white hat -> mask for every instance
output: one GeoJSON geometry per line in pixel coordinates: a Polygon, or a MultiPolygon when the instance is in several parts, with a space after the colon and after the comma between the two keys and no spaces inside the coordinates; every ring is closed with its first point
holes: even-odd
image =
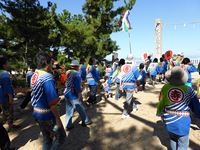
{"type": "Polygon", "coordinates": [[[177,56],[182,56],[183,58],[184,54],[183,52],[179,52],[178,51],[177,56]]]}
{"type": "Polygon", "coordinates": [[[128,53],[127,60],[133,60],[134,58],[132,53],[130,53],[129,55],[128,53]]]}
{"type": "Polygon", "coordinates": [[[69,65],[74,66],[80,66],[79,62],[77,61],[79,60],[72,60],[71,64],[69,65]]]}
{"type": "Polygon", "coordinates": [[[133,64],[134,63],[134,59],[133,54],[129,53],[131,54],[128,54],[126,61],[126,63],[128,63],[131,64],[129,63],[133,64]]]}

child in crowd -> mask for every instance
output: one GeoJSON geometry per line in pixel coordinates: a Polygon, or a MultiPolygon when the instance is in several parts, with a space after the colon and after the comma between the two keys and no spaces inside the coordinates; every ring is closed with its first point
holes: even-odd
{"type": "Polygon", "coordinates": [[[165,58],[163,54],[162,57],[160,59],[160,79],[159,77],[160,82],[163,82],[161,83],[165,82],[165,73],[167,70],[168,62],[165,58]]]}
{"type": "Polygon", "coordinates": [[[154,58],[153,63],[151,63],[148,69],[148,71],[150,75],[150,77],[153,87],[155,87],[156,77],[160,72],[160,67],[158,63],[158,59],[156,58],[154,58]]]}
{"type": "MultiPolygon", "coordinates": [[[[146,64],[145,70],[147,71],[149,66],[152,61],[151,58],[150,54],[145,61],[145,66],[146,64]]],[[[151,75],[147,72],[148,77],[151,75]]]]}
{"type": "Polygon", "coordinates": [[[190,86],[191,88],[192,86],[192,77],[191,73],[198,71],[197,70],[197,69],[192,63],[189,58],[184,58],[182,62],[183,66],[184,65],[182,69],[184,69],[188,74],[188,79],[186,83],[186,85],[190,86]]]}
{"type": "Polygon", "coordinates": [[[109,76],[111,75],[113,71],[111,65],[109,63],[106,67],[105,74],[105,76],[111,77],[109,76]]]}
{"type": "Polygon", "coordinates": [[[109,98],[109,95],[112,99],[112,93],[111,93],[109,81],[108,76],[104,76],[104,81],[103,86],[105,93],[106,98],[109,98]]]}
{"type": "Polygon", "coordinates": [[[142,62],[139,66],[139,70],[142,77],[140,81],[140,83],[142,86],[142,90],[145,90],[146,78],[146,73],[144,69],[144,65],[142,62]]]}
{"type": "Polygon", "coordinates": [[[89,97],[86,104],[88,105],[86,106],[90,106],[90,104],[95,104],[96,102],[97,86],[99,82],[99,78],[100,79],[98,71],[96,67],[95,68],[96,63],[96,59],[92,57],[89,60],[88,65],[86,71],[87,75],[86,76],[88,86],[90,90],[89,89],[90,93],[89,91],[89,97]]]}

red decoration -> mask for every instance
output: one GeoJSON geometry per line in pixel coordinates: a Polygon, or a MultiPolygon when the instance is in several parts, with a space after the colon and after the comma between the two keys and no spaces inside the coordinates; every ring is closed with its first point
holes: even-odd
{"type": "Polygon", "coordinates": [[[131,66],[127,65],[125,65],[123,69],[123,72],[126,73],[130,72],[131,68],[131,66]]]}
{"type": "Polygon", "coordinates": [[[182,90],[177,88],[174,88],[170,90],[168,94],[169,99],[173,102],[176,103],[177,103],[183,100],[184,94],[182,90]]]}
{"type": "Polygon", "coordinates": [[[148,57],[148,54],[146,53],[143,54],[143,58],[145,61],[148,57]]]}
{"type": "Polygon", "coordinates": [[[37,82],[39,75],[39,73],[37,72],[35,72],[32,77],[31,80],[31,85],[33,85],[37,82]]]}
{"type": "Polygon", "coordinates": [[[172,58],[173,54],[172,50],[169,50],[165,52],[164,56],[166,60],[170,60],[172,58]]]}

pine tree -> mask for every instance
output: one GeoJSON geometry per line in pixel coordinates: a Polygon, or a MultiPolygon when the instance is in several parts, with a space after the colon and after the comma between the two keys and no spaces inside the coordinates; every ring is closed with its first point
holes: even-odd
{"type": "Polygon", "coordinates": [[[12,51],[15,55],[17,60],[18,59],[24,59],[26,63],[27,62],[33,62],[33,57],[38,51],[43,50],[49,50],[52,45],[52,38],[50,37],[52,29],[52,20],[50,12],[51,3],[50,2],[47,8],[45,8],[40,5],[39,1],[37,0],[1,0],[0,5],[1,11],[2,9],[2,13],[1,17],[4,17],[4,22],[0,27],[7,26],[8,30],[10,33],[0,33],[0,36],[2,41],[1,48],[5,48],[7,52],[12,51]],[[4,34],[8,35],[5,38],[4,34]],[[5,44],[8,43],[10,44],[5,44]]]}
{"type": "Polygon", "coordinates": [[[119,49],[115,41],[112,40],[110,36],[112,32],[116,31],[116,28],[118,28],[118,22],[119,18],[123,11],[127,9],[132,9],[133,5],[135,4],[135,0],[129,0],[128,2],[124,0],[124,6],[119,7],[115,9],[114,7],[114,3],[119,0],[86,0],[86,2],[83,7],[83,11],[85,14],[86,19],[87,23],[91,25],[95,29],[93,33],[93,37],[94,35],[96,39],[96,47],[90,47],[91,55],[99,58],[103,58],[107,55],[119,49]]]}

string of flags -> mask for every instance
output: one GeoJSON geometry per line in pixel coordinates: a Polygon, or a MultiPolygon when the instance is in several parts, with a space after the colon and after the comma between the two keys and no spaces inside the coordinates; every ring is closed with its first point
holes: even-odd
{"type": "Polygon", "coordinates": [[[192,26],[192,28],[196,28],[199,24],[200,26],[200,21],[194,21],[196,22],[182,23],[172,23],[166,24],[168,23],[162,25],[165,26],[174,26],[174,30],[176,30],[178,26],[181,27],[187,27],[192,26]]]}

